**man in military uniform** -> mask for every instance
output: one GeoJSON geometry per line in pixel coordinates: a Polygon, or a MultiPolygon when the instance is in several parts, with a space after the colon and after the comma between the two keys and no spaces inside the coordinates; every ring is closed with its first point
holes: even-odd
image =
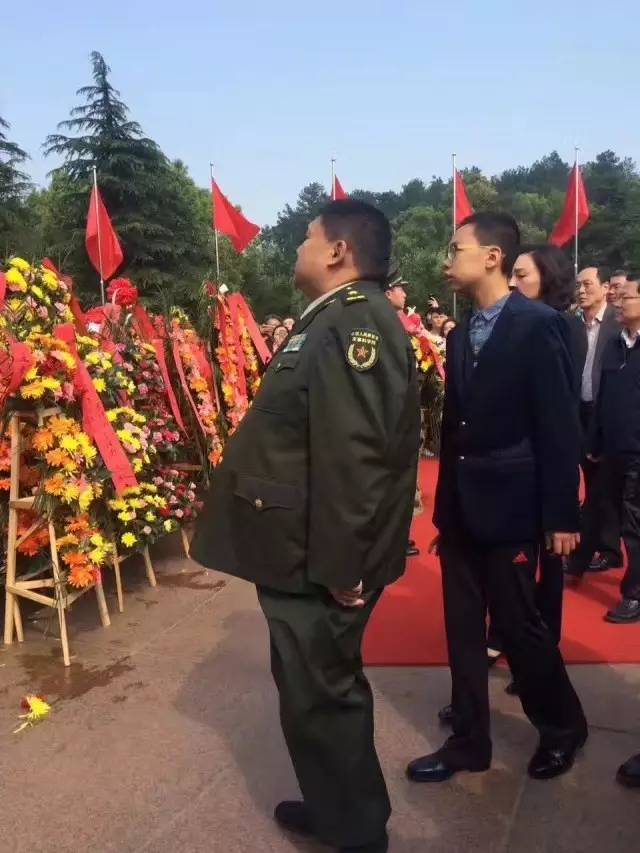
{"type": "Polygon", "coordinates": [[[367,623],[384,586],[402,575],[416,483],[419,434],[419,420],[415,361],[408,339],[382,289],[389,263],[391,234],[387,218],[363,201],[347,200],[330,203],[310,226],[298,253],[294,283],[311,301],[266,372],[260,390],[242,424],[227,445],[197,529],[191,553],[200,563],[255,582],[271,636],[272,671],[279,691],[282,728],[305,802],[281,802],[274,815],[285,828],[314,836],[342,851],[382,853],[388,849],[386,826],[391,807],[375,749],[372,694],[362,668],[360,644],[367,623]]]}

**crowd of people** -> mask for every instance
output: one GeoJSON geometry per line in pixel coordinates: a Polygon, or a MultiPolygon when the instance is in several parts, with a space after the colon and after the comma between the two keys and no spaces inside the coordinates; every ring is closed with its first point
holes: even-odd
{"type": "MultiPolygon", "coordinates": [[[[431,334],[447,338],[441,452],[434,518],[438,534],[430,549],[440,557],[452,691],[451,702],[439,715],[453,731],[438,751],[409,762],[406,773],[413,782],[443,782],[460,771],[483,772],[492,762],[488,684],[488,666],[504,654],[525,714],[539,733],[539,744],[527,767],[530,777],[544,781],[568,772],[588,738],[588,722],[559,650],[564,584],[579,584],[584,574],[622,565],[622,538],[628,558],[618,605],[604,615],[608,621],[628,625],[640,619],[640,274],[588,266],[577,277],[562,251],[549,245],[524,246],[515,220],[506,214],[476,213],[460,223],[449,245],[443,274],[452,292],[471,305],[458,324],[432,299],[425,319],[431,334]],[[585,502],[579,502],[580,466],[584,474],[585,502]]],[[[373,700],[359,653],[364,630],[384,587],[403,573],[414,505],[420,437],[418,369],[406,325],[397,321],[406,309],[406,282],[391,261],[391,228],[383,214],[366,203],[348,200],[330,203],[310,225],[298,253],[294,283],[310,302],[299,319],[267,317],[263,326],[274,355],[253,405],[226,447],[190,550],[196,560],[255,583],[270,633],[273,675],[279,692],[282,727],[304,800],[279,803],[274,817],[285,829],[315,837],[345,853],[386,853],[390,802],[374,745],[373,700]]],[[[639,754],[618,768],[618,781],[640,788],[639,754]]]]}

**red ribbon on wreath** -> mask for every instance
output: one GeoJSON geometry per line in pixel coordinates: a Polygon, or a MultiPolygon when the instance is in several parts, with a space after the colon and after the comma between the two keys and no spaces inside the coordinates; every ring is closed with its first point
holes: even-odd
{"type": "Polygon", "coordinates": [[[117,493],[122,494],[125,489],[138,485],[132,466],[106,414],[104,407],[86,367],[78,355],[75,340],[75,327],[68,323],[55,327],[54,336],[65,342],[76,362],[76,369],[74,373],[74,384],[80,399],[82,411],[82,423],[83,429],[95,443],[105,464],[111,475],[117,493]]]}

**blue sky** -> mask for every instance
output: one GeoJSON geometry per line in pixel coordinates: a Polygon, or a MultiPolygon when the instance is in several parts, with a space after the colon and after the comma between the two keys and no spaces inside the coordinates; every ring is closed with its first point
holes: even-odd
{"type": "Polygon", "coordinates": [[[41,142],[78,101],[74,90],[90,82],[88,53],[97,48],[112,67],[112,81],[132,110],[131,114],[170,157],[184,159],[197,183],[207,185],[209,160],[214,160],[221,189],[258,224],[270,224],[286,202],[293,203],[301,187],[312,180],[329,181],[331,155],[344,188],[398,189],[411,178],[449,174],[451,151],[457,151],[460,167],[477,165],[490,174],[531,161],[556,148],[568,161],[578,143],[587,159],[606,147],[640,160],[640,118],[637,111],[638,13],[634,0],[613,0],[604,6],[569,0],[541,0],[528,4],[492,0],[450,3],[359,0],[310,4],[280,0],[269,2],[111,0],[106,4],[72,0],[49,3],[24,0],[3,10],[3,37],[0,55],[0,112],[12,125],[11,136],[32,154],[31,173],[41,185],[56,162],[41,156],[41,142]]]}

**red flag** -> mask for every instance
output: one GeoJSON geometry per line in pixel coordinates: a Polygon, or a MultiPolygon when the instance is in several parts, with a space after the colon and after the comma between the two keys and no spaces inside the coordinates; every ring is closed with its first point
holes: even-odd
{"type": "Polygon", "coordinates": [[[224,195],[214,180],[212,184],[213,204],[213,228],[229,237],[237,252],[242,252],[259,233],[260,227],[246,219],[242,213],[234,207],[224,195]]]}
{"type": "Polygon", "coordinates": [[[590,217],[590,210],[583,178],[579,168],[576,176],[577,165],[574,166],[570,174],[563,211],[549,238],[549,242],[557,246],[562,246],[576,235],[576,206],[577,208],[577,221],[578,231],[584,226],[590,217]]]}
{"type": "Polygon", "coordinates": [[[98,189],[94,185],[91,194],[87,222],[85,240],[86,249],[92,264],[104,280],[109,279],[123,262],[123,253],[98,189]]]}
{"type": "Polygon", "coordinates": [[[474,212],[468,198],[463,180],[458,170],[456,168],[455,173],[455,223],[457,227],[460,223],[474,212]]]}
{"type": "Polygon", "coordinates": [[[344,190],[337,176],[334,176],[333,200],[343,200],[348,198],[348,194],[344,190]]]}

